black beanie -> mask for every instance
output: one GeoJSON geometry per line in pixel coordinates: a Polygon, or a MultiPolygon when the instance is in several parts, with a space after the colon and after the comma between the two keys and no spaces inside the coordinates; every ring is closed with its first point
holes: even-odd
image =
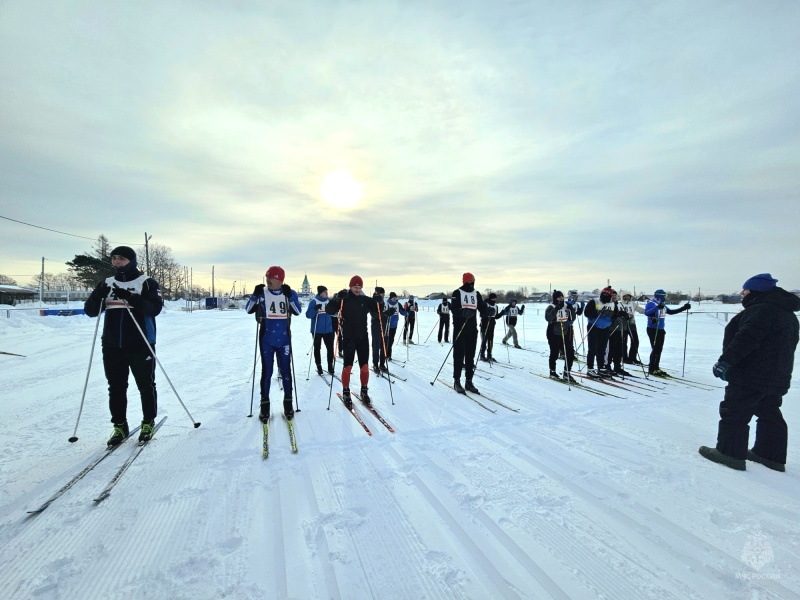
{"type": "Polygon", "coordinates": [[[391,292],[389,296],[391,298],[396,298],[398,297],[396,293],[395,292],[391,292]]]}
{"type": "Polygon", "coordinates": [[[497,294],[493,292],[491,292],[488,297],[489,300],[493,300],[498,298],[497,294]]]}
{"type": "Polygon", "coordinates": [[[116,255],[126,258],[130,261],[136,263],[136,255],[135,251],[131,248],[127,246],[119,246],[110,251],[110,256],[116,255]]]}
{"type": "Polygon", "coordinates": [[[553,301],[554,302],[556,302],[559,297],[563,298],[564,296],[565,295],[561,292],[557,290],[554,290],[552,295],[553,301]]]}
{"type": "Polygon", "coordinates": [[[317,287],[317,293],[320,294],[326,291],[327,291],[328,288],[324,286],[320,285],[318,286],[317,287]]]}
{"type": "Polygon", "coordinates": [[[375,287],[375,292],[381,295],[384,295],[385,293],[385,289],[382,287],[375,287]]]}

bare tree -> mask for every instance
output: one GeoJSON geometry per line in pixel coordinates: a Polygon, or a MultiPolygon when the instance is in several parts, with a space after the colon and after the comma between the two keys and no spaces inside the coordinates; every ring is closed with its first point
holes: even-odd
{"type": "Polygon", "coordinates": [[[17,285],[17,281],[12,278],[11,277],[0,274],[0,284],[5,285],[17,285]]]}

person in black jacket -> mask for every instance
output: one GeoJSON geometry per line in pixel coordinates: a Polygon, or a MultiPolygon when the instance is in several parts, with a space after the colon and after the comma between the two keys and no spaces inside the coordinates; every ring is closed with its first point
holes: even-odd
{"type": "Polygon", "coordinates": [[[371,332],[372,354],[373,370],[380,375],[380,371],[387,372],[386,357],[384,351],[386,347],[385,343],[388,332],[388,323],[389,319],[386,314],[387,308],[384,301],[385,291],[384,287],[376,287],[373,296],[373,300],[377,305],[377,311],[371,316],[371,332]]]}
{"type": "Polygon", "coordinates": [[[339,325],[344,346],[343,353],[343,369],[341,375],[341,379],[343,387],[342,397],[347,407],[352,409],[352,401],[349,387],[352,368],[357,354],[360,368],[361,395],[362,401],[366,404],[370,404],[371,400],[368,394],[369,370],[369,339],[367,325],[367,316],[371,314],[377,321],[378,309],[378,304],[372,299],[363,294],[363,279],[357,275],[352,277],[349,283],[349,290],[342,290],[326,305],[326,313],[339,316],[339,325]]]}
{"type": "Polygon", "coordinates": [[[477,314],[488,315],[487,306],[480,293],[476,291],[474,285],[475,279],[473,275],[467,272],[462,275],[462,287],[455,290],[452,295],[451,305],[453,317],[454,338],[453,342],[454,388],[457,392],[463,394],[467,391],[478,394],[480,393],[472,381],[475,369],[475,352],[477,344],[477,314]],[[463,369],[466,375],[465,387],[461,385],[460,379],[463,369]]]}
{"type": "Polygon", "coordinates": [[[516,327],[518,316],[524,313],[525,306],[523,305],[517,306],[517,302],[515,298],[511,298],[508,305],[503,310],[500,314],[505,316],[505,323],[508,329],[507,333],[502,340],[502,344],[507,345],[508,338],[513,338],[513,346],[519,349],[523,348],[518,343],[518,336],[516,331],[516,327]]]}
{"type": "Polygon", "coordinates": [[[439,317],[438,342],[441,344],[444,331],[444,342],[449,344],[450,326],[450,322],[451,318],[449,300],[445,297],[437,308],[437,313],[439,317]]]}
{"type": "Polygon", "coordinates": [[[499,313],[496,306],[497,294],[493,292],[490,292],[486,301],[487,311],[485,315],[482,315],[480,325],[481,343],[479,360],[486,362],[496,362],[492,355],[493,343],[496,321],[503,317],[499,313]]]}
{"type": "Polygon", "coordinates": [[[788,428],[780,409],[782,398],[789,390],[800,329],[797,317],[794,312],[800,311],[800,298],[776,286],[777,281],[768,273],[753,276],[745,282],[741,293],[744,310],[735,316],[726,327],[723,340],[723,351],[712,370],[714,376],[728,383],[719,409],[720,417],[716,448],[701,446],[698,451],[705,458],[737,470],[746,470],[746,460],[758,462],[776,471],[785,472],[788,434],[788,428]],[[755,440],[752,450],[748,450],[749,423],[753,416],[758,417],[755,440]]]}
{"type": "Polygon", "coordinates": [[[149,348],[155,349],[156,337],[156,326],[155,317],[162,311],[163,303],[158,283],[137,270],[136,252],[128,246],[118,246],[111,251],[111,261],[115,275],[99,282],[84,305],[85,313],[91,317],[99,317],[102,311],[106,311],[102,339],[102,350],[105,375],[109,385],[109,406],[114,430],[108,442],[109,448],[118,445],[128,437],[129,431],[127,420],[127,392],[129,372],[133,375],[140,393],[143,418],[139,437],[140,441],[150,440],[153,435],[157,410],[157,397],[155,379],[156,362],[149,348]]]}
{"type": "Polygon", "coordinates": [[[562,379],[556,371],[556,362],[560,354],[564,356],[565,364],[563,372],[563,380],[575,383],[575,380],[570,373],[574,360],[573,323],[577,317],[577,313],[574,303],[565,303],[563,292],[554,289],[552,296],[552,302],[545,311],[545,318],[547,322],[546,335],[550,349],[549,360],[550,377],[558,380],[562,379]]]}

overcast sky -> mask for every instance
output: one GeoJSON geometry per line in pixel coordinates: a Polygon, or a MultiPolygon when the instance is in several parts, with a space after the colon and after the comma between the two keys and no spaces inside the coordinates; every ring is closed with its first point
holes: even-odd
{"type": "MultiPolygon", "coordinates": [[[[114,243],[142,244],[145,230],[194,271],[196,282],[208,283],[214,264],[219,288],[229,289],[234,280],[256,283],[270,264],[283,265],[294,288],[307,271],[311,283],[341,289],[356,272],[368,283],[420,292],[457,288],[464,270],[475,274],[478,288],[601,288],[608,278],[617,288],[736,291],[748,276],[769,270],[788,289],[800,287],[800,246],[797,214],[800,209],[800,1],[551,2],[421,1],[185,1],[95,2],[6,0],[0,3],[0,215],[93,239],[102,232],[114,243]],[[350,210],[324,202],[320,190],[324,175],[343,168],[363,187],[363,200],[350,210]]],[[[0,271],[26,284],[45,256],[47,272],[65,272],[63,262],[91,249],[92,241],[52,233],[0,219],[0,271]]]]}

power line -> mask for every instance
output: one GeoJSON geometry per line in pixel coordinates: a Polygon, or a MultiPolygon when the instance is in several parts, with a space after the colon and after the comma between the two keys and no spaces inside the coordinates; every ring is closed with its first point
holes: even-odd
{"type": "MultiPolygon", "coordinates": [[[[14,219],[0,215],[0,219],[4,219],[10,221],[28,226],[60,234],[69,236],[93,241],[97,241],[97,238],[91,238],[77,235],[56,230],[24,222],[14,219]]],[[[133,245],[135,244],[126,243],[126,245],[133,245]]]]}

